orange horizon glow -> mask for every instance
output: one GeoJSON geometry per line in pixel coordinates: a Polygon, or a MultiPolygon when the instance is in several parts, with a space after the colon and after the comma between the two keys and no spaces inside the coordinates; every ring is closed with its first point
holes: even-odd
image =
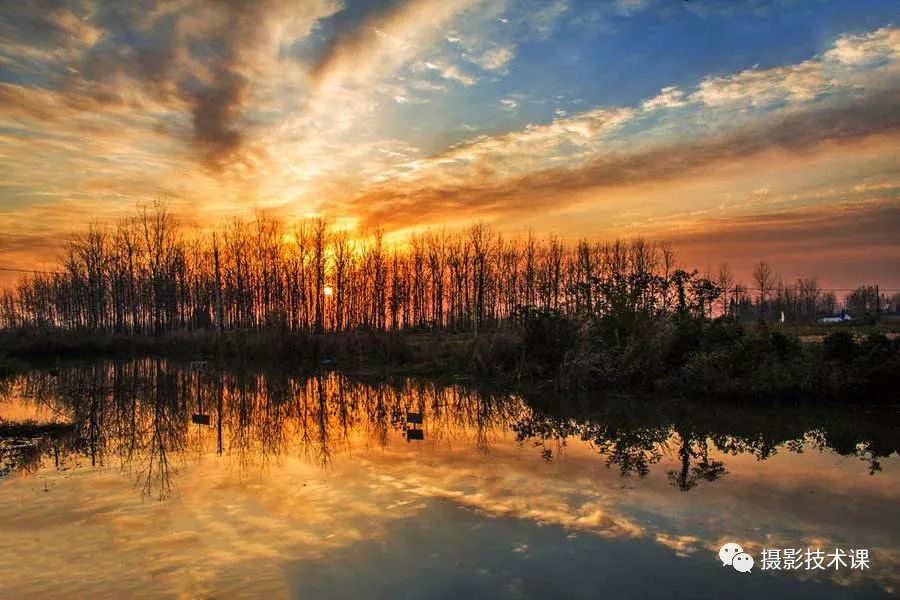
{"type": "MultiPolygon", "coordinates": [[[[3,10],[0,44],[0,184],[0,268],[55,271],[64,241],[95,223],[108,227],[154,198],[165,197],[183,226],[203,233],[259,212],[284,221],[283,243],[291,244],[296,224],[318,216],[362,245],[376,228],[388,244],[403,247],[414,232],[459,231],[480,222],[509,237],[533,234],[569,242],[640,238],[674,243],[683,267],[713,270],[725,262],[745,281],[754,263],[766,259],[786,281],[809,276],[834,289],[877,283],[886,289],[900,288],[900,36],[888,6],[872,0],[868,20],[833,3],[834,21],[785,40],[777,33],[795,9],[811,20],[817,18],[801,6],[757,13],[701,3],[670,8],[649,0],[584,5],[562,0],[532,6],[523,0],[414,0],[361,7],[350,1],[318,0],[299,6],[282,3],[236,7],[195,2],[151,2],[145,14],[97,0],[45,9],[28,1],[3,10]],[[743,54],[716,45],[720,28],[743,28],[749,18],[771,33],[771,41],[748,41],[743,54]],[[647,54],[641,34],[648,22],[671,29],[673,63],[647,54]],[[631,73],[608,81],[622,65],[639,64],[631,73]]],[[[0,270],[0,288],[13,286],[22,273],[0,270]]]]}

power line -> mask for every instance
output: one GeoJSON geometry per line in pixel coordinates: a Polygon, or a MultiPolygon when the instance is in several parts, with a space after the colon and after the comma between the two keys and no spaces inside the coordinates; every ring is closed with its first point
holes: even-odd
{"type": "Polygon", "coordinates": [[[10,272],[29,273],[37,273],[59,275],[63,275],[64,273],[56,271],[51,271],[35,269],[27,269],[11,267],[4,267],[0,266],[0,271],[10,272]]]}

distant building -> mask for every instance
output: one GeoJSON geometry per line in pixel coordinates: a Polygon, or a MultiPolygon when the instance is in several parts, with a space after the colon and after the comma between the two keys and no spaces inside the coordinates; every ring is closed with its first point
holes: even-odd
{"type": "Polygon", "coordinates": [[[846,322],[854,320],[846,311],[842,311],[840,315],[831,317],[824,317],[819,319],[819,323],[828,324],[833,324],[846,322]]]}

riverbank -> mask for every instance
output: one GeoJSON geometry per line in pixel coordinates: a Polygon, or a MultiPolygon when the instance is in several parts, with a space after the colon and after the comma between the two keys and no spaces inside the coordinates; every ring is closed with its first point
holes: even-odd
{"type": "Polygon", "coordinates": [[[889,328],[867,327],[793,330],[775,326],[748,326],[728,320],[667,319],[637,320],[630,323],[576,322],[548,314],[522,322],[508,322],[476,335],[472,332],[355,330],[317,334],[275,330],[181,331],[149,336],[29,329],[0,331],[0,372],[16,369],[16,362],[45,363],[74,358],[115,358],[153,356],[189,360],[217,361],[226,364],[331,366],[354,370],[376,369],[388,373],[470,377],[523,388],[570,390],[612,389],[732,399],[863,401],[890,404],[900,404],[896,382],[900,377],[900,340],[889,328]]]}

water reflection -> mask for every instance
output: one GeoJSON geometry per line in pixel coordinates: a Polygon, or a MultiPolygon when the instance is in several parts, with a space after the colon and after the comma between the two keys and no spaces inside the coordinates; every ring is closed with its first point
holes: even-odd
{"type": "Polygon", "coordinates": [[[409,442],[428,439],[435,443],[466,440],[485,453],[498,432],[513,431],[519,443],[536,446],[545,462],[554,460],[554,447],[563,451],[572,439],[587,442],[609,467],[616,467],[622,476],[644,476],[665,457],[676,458],[677,468],[665,471],[670,484],[679,491],[689,491],[702,482],[712,482],[728,474],[725,460],[711,457],[711,449],[721,456],[749,454],[762,461],[780,452],[801,453],[812,448],[859,458],[872,476],[881,470],[881,459],[900,450],[895,410],[846,411],[839,409],[792,407],[788,410],[756,406],[706,406],[627,397],[551,399],[490,392],[411,379],[369,382],[333,372],[306,374],[211,369],[205,362],[186,365],[150,359],[119,362],[105,362],[29,373],[6,382],[0,392],[8,403],[12,397],[54,415],[65,415],[74,425],[35,444],[16,461],[9,447],[4,456],[6,470],[35,471],[42,459],[52,457],[54,465],[88,462],[92,466],[119,464],[134,469],[144,492],[165,497],[172,489],[173,455],[201,454],[209,450],[234,457],[241,466],[264,465],[282,454],[296,453],[327,466],[338,454],[352,450],[354,439],[384,447],[391,432],[402,432],[409,442]]]}
{"type": "MultiPolygon", "coordinates": [[[[572,439],[588,442],[604,457],[607,467],[617,467],[622,476],[644,476],[666,456],[677,456],[680,468],[666,472],[671,484],[680,491],[688,491],[703,481],[712,482],[728,474],[725,462],[710,457],[711,450],[726,456],[749,454],[762,462],[780,452],[801,453],[810,449],[826,450],[860,459],[869,474],[874,475],[882,469],[881,460],[900,451],[900,420],[894,408],[808,406],[722,405],[621,397],[582,397],[549,402],[542,397],[526,398],[531,411],[511,425],[522,442],[531,439],[566,441],[572,439]]],[[[552,460],[552,450],[544,449],[545,457],[552,460]]]]}
{"type": "MultiPolygon", "coordinates": [[[[96,364],[28,373],[13,380],[5,396],[21,403],[32,403],[56,414],[67,414],[74,426],[69,436],[52,441],[52,452],[68,463],[87,460],[92,467],[116,463],[136,470],[144,493],[158,492],[163,499],[172,489],[173,454],[182,457],[211,450],[234,458],[240,466],[263,465],[286,453],[298,454],[327,466],[336,455],[350,450],[357,438],[385,447],[391,432],[403,432],[409,440],[424,440],[426,415],[429,441],[438,442],[468,438],[483,452],[489,449],[492,435],[526,418],[527,408],[520,397],[488,394],[458,386],[445,386],[411,380],[370,384],[333,372],[308,375],[301,374],[222,371],[173,364],[161,359],[96,364]]],[[[21,469],[35,470],[34,459],[20,464],[21,469]]]]}
{"type": "MultiPolygon", "coordinates": [[[[780,580],[876,587],[887,594],[897,588],[900,491],[897,415],[889,411],[694,405],[655,399],[608,397],[552,398],[540,395],[515,395],[412,379],[378,380],[327,373],[264,373],[149,360],[89,364],[28,373],[7,381],[0,397],[0,417],[63,421],[72,425],[31,444],[29,452],[5,454],[9,469],[31,475],[0,483],[6,502],[0,501],[0,551],[10,544],[27,549],[45,528],[55,538],[72,536],[138,561],[156,547],[167,549],[154,571],[187,596],[241,594],[238,588],[221,588],[267,574],[273,591],[284,593],[283,573],[268,562],[290,560],[298,573],[324,561],[336,570],[338,548],[347,573],[372,560],[377,548],[396,547],[399,523],[412,523],[427,546],[462,522],[474,529],[443,541],[444,552],[491,562],[469,539],[488,549],[504,540],[484,540],[473,532],[487,526],[505,532],[515,559],[535,553],[538,544],[574,544],[574,536],[589,532],[593,541],[578,542],[599,556],[642,548],[640,556],[655,556],[659,547],[696,565],[697,577],[722,577],[704,560],[726,537],[757,553],[762,546],[849,545],[870,547],[875,566],[869,573],[777,574],[780,580]],[[487,525],[483,518],[511,518],[551,529],[487,525]],[[212,545],[221,548],[197,565],[191,563],[212,545]],[[204,586],[185,589],[185,571],[204,586]],[[473,517],[442,508],[445,504],[487,517],[473,517]],[[238,554],[247,570],[234,569],[238,554]],[[571,533],[553,538],[554,527],[571,533]],[[41,481],[42,489],[27,486],[28,481],[41,481]]],[[[19,582],[26,593],[35,574],[30,564],[12,561],[0,566],[0,580],[19,582]]],[[[114,561],[102,568],[121,570],[114,561]]]]}

